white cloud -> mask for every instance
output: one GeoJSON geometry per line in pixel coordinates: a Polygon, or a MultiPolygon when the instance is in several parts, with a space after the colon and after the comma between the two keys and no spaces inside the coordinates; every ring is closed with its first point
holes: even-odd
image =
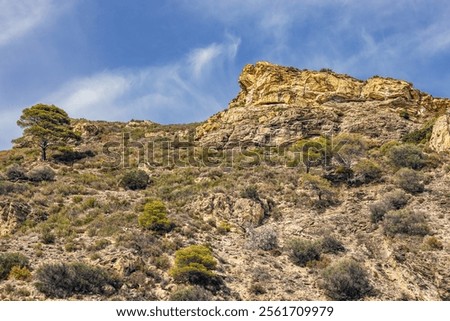
{"type": "Polygon", "coordinates": [[[240,39],[227,34],[223,43],[214,43],[204,47],[194,49],[178,62],[158,67],[149,66],[141,69],[121,69],[105,71],[83,78],[73,80],[63,85],[60,89],[46,97],[43,101],[53,103],[63,108],[73,117],[81,117],[90,119],[125,120],[132,118],[148,119],[160,122],[186,122],[202,120],[223,108],[231,97],[223,95],[229,94],[226,89],[234,86],[229,84],[229,77],[222,75],[234,67],[234,59],[238,50],[240,39]]]}
{"type": "Polygon", "coordinates": [[[126,74],[122,74],[119,72],[108,72],[106,71],[90,77],[75,80],[67,84],[59,91],[49,96],[46,100],[51,101],[59,102],[67,106],[67,111],[71,114],[79,116],[86,114],[106,113],[104,109],[109,104],[113,104],[116,99],[125,93],[130,89],[132,78],[126,74]]]}
{"type": "Polygon", "coordinates": [[[61,2],[58,3],[53,0],[0,0],[0,46],[5,45],[33,31],[38,27],[46,23],[51,22],[53,17],[68,4],[67,0],[63,5],[61,2]]]}
{"type": "Polygon", "coordinates": [[[202,73],[214,59],[218,56],[223,53],[223,47],[216,44],[213,44],[205,48],[200,48],[193,51],[189,56],[188,60],[191,65],[195,77],[197,78],[201,77],[202,73]]]}

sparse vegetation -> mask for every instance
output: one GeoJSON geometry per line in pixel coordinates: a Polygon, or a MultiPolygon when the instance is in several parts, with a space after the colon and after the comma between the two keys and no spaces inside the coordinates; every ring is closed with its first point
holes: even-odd
{"type": "Polygon", "coordinates": [[[49,181],[53,181],[55,177],[55,173],[50,167],[46,166],[38,166],[40,167],[33,168],[27,175],[29,180],[35,182],[49,181]]]}
{"type": "Polygon", "coordinates": [[[318,198],[314,205],[321,207],[325,207],[333,204],[336,201],[334,200],[335,192],[331,186],[330,182],[325,179],[318,176],[309,174],[305,174],[302,178],[303,184],[304,187],[312,191],[316,194],[318,198]]]}
{"type": "Polygon", "coordinates": [[[345,252],[345,248],[342,242],[335,237],[331,235],[328,235],[323,237],[320,241],[321,252],[325,253],[329,253],[336,254],[340,252],[345,252]]]}
{"type": "Polygon", "coordinates": [[[337,162],[344,166],[351,168],[356,161],[365,156],[367,149],[367,143],[363,136],[353,133],[342,133],[335,137],[333,141],[333,151],[334,149],[333,157],[337,162]]]}
{"type": "Polygon", "coordinates": [[[241,192],[240,196],[243,198],[247,198],[255,201],[259,201],[259,194],[256,186],[252,185],[245,187],[245,189],[241,192]]]}
{"type": "Polygon", "coordinates": [[[425,155],[419,147],[415,145],[411,144],[403,144],[401,145],[393,146],[387,151],[387,156],[389,160],[395,167],[399,168],[404,167],[414,169],[418,169],[422,168],[425,164],[426,160],[425,155]]]}
{"type": "Polygon", "coordinates": [[[422,126],[422,127],[407,134],[402,137],[402,141],[406,143],[415,144],[423,144],[427,143],[430,139],[435,121],[437,119],[433,119],[422,126]]]}
{"type": "Polygon", "coordinates": [[[23,281],[30,281],[32,276],[30,270],[25,266],[21,267],[16,265],[12,267],[8,277],[10,279],[20,280],[23,281]]]}
{"type": "Polygon", "coordinates": [[[351,259],[342,259],[326,268],[323,273],[324,282],[323,285],[328,295],[334,300],[342,301],[349,300],[357,300],[362,298],[370,293],[372,289],[368,277],[368,275],[362,265],[351,259]]]}
{"type": "Polygon", "coordinates": [[[382,174],[381,168],[378,164],[371,160],[365,159],[361,159],[353,168],[354,175],[356,181],[366,184],[377,180],[381,178],[382,174]]]}
{"type": "MultiPolygon", "coordinates": [[[[423,299],[447,300],[448,214],[450,194],[448,190],[449,156],[447,152],[435,152],[440,142],[430,139],[431,127],[425,122],[440,114],[447,104],[427,97],[418,104],[437,104],[419,113],[412,109],[415,93],[406,104],[400,99],[383,98],[383,92],[389,93],[389,80],[373,79],[375,87],[380,81],[387,90],[359,93],[353,99],[345,75],[320,74],[320,79],[308,78],[303,96],[295,96],[281,83],[299,70],[283,69],[269,80],[277,81],[279,101],[304,99],[307,104],[276,103],[278,97],[270,92],[270,100],[247,108],[240,94],[227,110],[202,123],[182,125],[161,125],[147,121],[111,122],[70,119],[67,130],[75,129],[80,138],[52,139],[45,152],[46,163],[39,160],[41,141],[26,130],[11,150],[0,152],[0,300],[31,300],[54,299],[81,300],[324,300],[326,295],[335,300],[373,300],[423,299]],[[322,94],[313,87],[327,88],[327,77],[337,77],[344,87],[322,94]],[[408,112],[409,122],[397,116],[401,109],[408,112]],[[372,278],[377,291],[371,291],[372,278]]],[[[260,99],[258,92],[251,99],[260,99]]]]}
{"type": "Polygon", "coordinates": [[[146,172],[141,170],[132,170],[128,172],[122,177],[121,184],[124,187],[131,190],[141,190],[147,188],[148,185],[150,181],[150,178],[146,172]]]}
{"type": "Polygon", "coordinates": [[[9,181],[13,181],[13,182],[17,181],[26,180],[27,178],[27,176],[24,168],[18,165],[11,165],[6,171],[6,176],[9,181]]]}
{"type": "Polygon", "coordinates": [[[0,253],[0,281],[6,279],[14,267],[21,268],[23,268],[28,267],[29,261],[27,257],[22,254],[18,253],[10,253],[6,252],[8,253],[0,253]]]}
{"type": "Polygon", "coordinates": [[[415,235],[423,236],[429,234],[430,230],[428,225],[426,221],[426,216],[421,212],[417,212],[413,210],[407,209],[401,209],[403,210],[393,211],[385,215],[384,222],[384,230],[386,234],[392,236],[396,234],[400,234],[415,235]]]}
{"type": "Polygon", "coordinates": [[[407,192],[414,194],[421,193],[424,191],[424,187],[423,178],[422,174],[418,172],[408,168],[402,168],[395,173],[394,177],[394,181],[397,186],[401,188],[407,192]]]}
{"type": "Polygon", "coordinates": [[[308,262],[320,259],[321,252],[320,243],[303,239],[291,239],[288,245],[288,248],[290,256],[294,263],[300,266],[306,266],[308,262]]]}
{"type": "Polygon", "coordinates": [[[40,267],[36,272],[36,277],[37,281],[36,285],[37,289],[49,297],[66,298],[76,294],[99,294],[106,295],[111,294],[118,290],[122,285],[120,279],[107,271],[100,268],[87,265],[83,263],[56,263],[54,264],[46,264],[40,267]]]}
{"type": "Polygon", "coordinates": [[[326,137],[317,137],[319,138],[308,139],[304,139],[299,141],[292,146],[291,149],[294,153],[298,153],[300,157],[299,161],[303,162],[306,168],[306,173],[310,172],[311,167],[322,166],[328,165],[331,160],[332,156],[331,141],[326,137]]]}
{"type": "Polygon", "coordinates": [[[382,199],[369,205],[369,209],[371,214],[371,221],[374,223],[381,221],[384,217],[386,213],[392,210],[397,210],[403,208],[407,204],[410,197],[403,191],[398,189],[397,189],[385,194],[382,199]]]}
{"type": "Polygon", "coordinates": [[[442,250],[444,247],[443,243],[437,237],[433,236],[427,236],[424,238],[423,245],[424,249],[427,250],[435,251],[438,250],[442,250]]]}

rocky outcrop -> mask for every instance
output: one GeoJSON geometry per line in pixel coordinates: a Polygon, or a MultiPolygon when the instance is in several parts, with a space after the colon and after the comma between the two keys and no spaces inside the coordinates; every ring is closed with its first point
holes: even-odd
{"type": "Polygon", "coordinates": [[[227,221],[233,221],[242,226],[259,226],[262,222],[267,213],[268,215],[271,207],[266,200],[256,200],[245,198],[237,198],[220,193],[216,193],[200,199],[192,203],[190,207],[192,212],[197,213],[201,213],[206,217],[210,216],[227,221]]]}
{"type": "Polygon", "coordinates": [[[31,212],[29,205],[19,202],[0,202],[0,236],[7,235],[13,232],[26,220],[28,216],[31,212]]]}
{"type": "Polygon", "coordinates": [[[332,135],[342,131],[357,132],[383,141],[398,139],[404,134],[419,127],[426,120],[438,112],[450,107],[450,100],[435,98],[414,88],[412,84],[405,81],[375,76],[365,81],[359,80],[349,76],[335,73],[329,70],[318,71],[300,70],[295,68],[279,66],[266,62],[259,62],[254,65],[245,66],[239,78],[241,90],[235,99],[231,101],[228,109],[215,115],[196,129],[197,140],[202,144],[225,148],[246,145],[260,146],[289,144],[301,138],[323,134],[332,135]]]}
{"type": "Polygon", "coordinates": [[[74,131],[80,133],[81,137],[86,139],[91,137],[96,136],[101,133],[101,127],[97,126],[98,125],[91,123],[93,122],[80,122],[74,126],[74,131]]]}
{"type": "Polygon", "coordinates": [[[438,152],[450,151],[450,109],[447,115],[440,116],[435,122],[430,140],[430,147],[434,150],[438,152]]]}

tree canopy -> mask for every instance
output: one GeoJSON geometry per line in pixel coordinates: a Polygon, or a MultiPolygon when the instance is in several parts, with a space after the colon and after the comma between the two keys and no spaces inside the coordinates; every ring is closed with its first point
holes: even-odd
{"type": "Polygon", "coordinates": [[[41,148],[41,157],[44,162],[47,158],[47,149],[51,146],[64,144],[71,140],[78,140],[79,136],[73,132],[70,123],[70,119],[68,115],[64,110],[53,105],[39,104],[34,105],[34,106],[24,109],[17,123],[21,128],[24,128],[24,137],[28,136],[41,148]]]}

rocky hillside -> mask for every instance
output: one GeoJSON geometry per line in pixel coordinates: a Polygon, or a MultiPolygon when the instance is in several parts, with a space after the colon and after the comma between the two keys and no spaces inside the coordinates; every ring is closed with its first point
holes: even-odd
{"type": "Polygon", "coordinates": [[[241,90],[227,109],[198,124],[160,125],[150,121],[108,122],[73,120],[71,126],[82,139],[51,149],[48,162],[39,161],[39,153],[30,136],[19,140],[12,150],[0,152],[0,295],[2,300],[42,300],[57,299],[88,300],[448,300],[450,296],[450,154],[450,100],[433,97],[416,89],[409,82],[376,76],[364,81],[328,70],[310,71],[259,62],[244,68],[239,79],[241,90]]]}

